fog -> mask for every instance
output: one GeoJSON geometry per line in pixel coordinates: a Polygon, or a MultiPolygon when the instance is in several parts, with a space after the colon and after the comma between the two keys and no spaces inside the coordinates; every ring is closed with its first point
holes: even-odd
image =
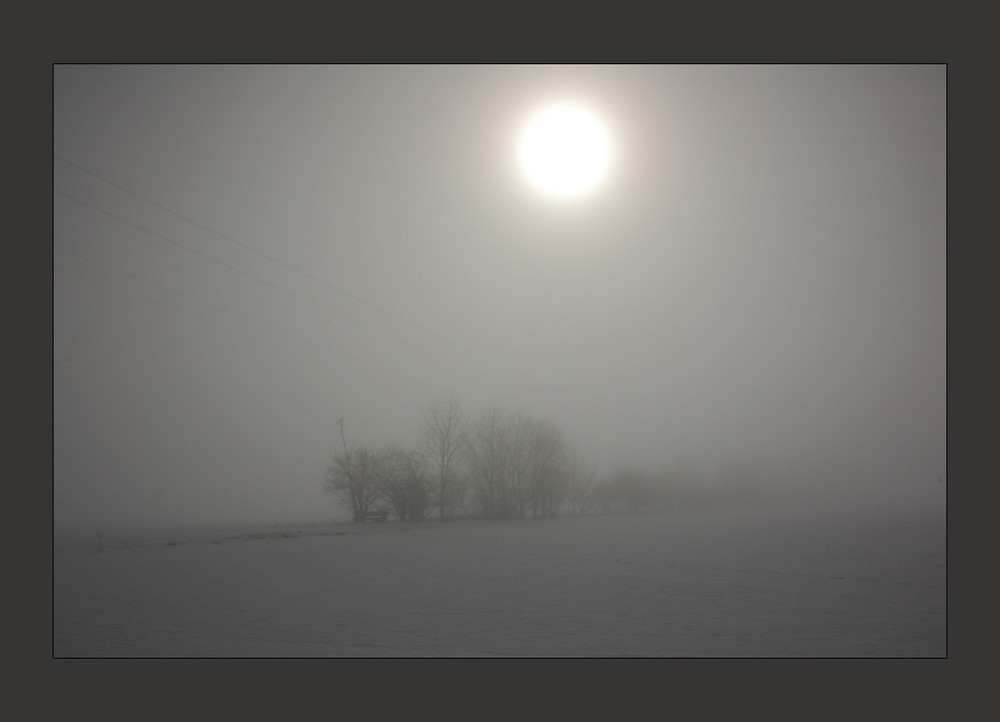
{"type": "Polygon", "coordinates": [[[491,402],[556,423],[586,463],[606,474],[625,463],[648,469],[684,466],[708,482],[735,463],[754,470],[783,501],[820,505],[943,510],[946,490],[946,73],[944,65],[594,66],[56,65],[53,72],[53,266],[54,520],[57,530],[169,524],[329,520],[343,514],[322,484],[341,431],[352,446],[413,445],[421,411],[430,400],[453,393],[470,416],[491,402]],[[610,141],[609,165],[596,186],[577,198],[553,198],[537,191],[520,172],[516,143],[530,115],[555,100],[583,104],[602,122],[610,141]]]}

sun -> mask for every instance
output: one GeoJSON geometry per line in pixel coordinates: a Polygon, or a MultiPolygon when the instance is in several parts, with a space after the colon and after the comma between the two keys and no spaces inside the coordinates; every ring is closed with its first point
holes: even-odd
{"type": "Polygon", "coordinates": [[[571,196],[582,192],[595,184],[605,171],[609,154],[609,143],[604,129],[592,114],[579,108],[570,106],[559,106],[545,110],[530,121],[523,135],[520,150],[523,167],[530,180],[546,192],[561,196],[571,196]]]}

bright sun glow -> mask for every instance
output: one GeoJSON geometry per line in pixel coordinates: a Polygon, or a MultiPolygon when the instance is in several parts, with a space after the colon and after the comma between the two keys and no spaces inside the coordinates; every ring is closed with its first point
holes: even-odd
{"type": "Polygon", "coordinates": [[[606,167],[608,156],[608,142],[604,130],[594,117],[585,111],[570,107],[558,107],[544,112],[531,121],[524,135],[521,147],[521,158],[524,168],[531,180],[547,191],[560,195],[571,195],[585,190],[598,180],[606,167]]]}

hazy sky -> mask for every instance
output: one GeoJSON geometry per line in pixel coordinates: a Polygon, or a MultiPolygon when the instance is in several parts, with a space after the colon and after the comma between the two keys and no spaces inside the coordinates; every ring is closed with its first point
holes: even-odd
{"type": "Polygon", "coordinates": [[[321,483],[332,452],[340,446],[339,418],[352,445],[411,445],[421,409],[432,397],[455,393],[471,415],[490,401],[558,424],[586,462],[606,472],[627,461],[649,469],[680,463],[710,470],[741,458],[786,483],[923,503],[941,503],[945,470],[946,262],[946,70],[944,66],[444,66],[61,65],[54,67],[54,510],[57,527],[122,523],[326,519],[337,511],[321,483]],[[558,100],[588,107],[610,135],[610,164],[597,186],[576,199],[557,199],[539,192],[522,174],[516,144],[531,114],[558,100]]]}

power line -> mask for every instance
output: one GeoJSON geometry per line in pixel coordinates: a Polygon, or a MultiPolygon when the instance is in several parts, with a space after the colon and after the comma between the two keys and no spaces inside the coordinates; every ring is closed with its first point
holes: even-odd
{"type": "MultiPolygon", "coordinates": [[[[259,322],[215,305],[174,290],[158,283],[146,280],[113,266],[61,247],[55,246],[57,251],[75,256],[90,263],[103,267],[125,276],[225,314],[244,322],[252,324],[269,333],[274,330],[259,322]]],[[[72,272],[89,281],[120,293],[221,328],[222,326],[216,322],[181,309],[102,281],[75,270],[66,268],[72,272]]],[[[292,338],[295,343],[306,343],[323,352],[333,351],[341,355],[346,355],[364,368],[370,368],[374,365],[369,360],[364,359],[305,340],[292,338]]],[[[416,382],[381,367],[380,371],[412,384],[416,382]]],[[[315,361],[325,362],[314,357],[303,354],[284,344],[285,350],[315,361]]],[[[383,383],[385,379],[377,377],[363,370],[358,372],[373,380],[383,383]]],[[[269,340],[277,345],[279,341],[269,340]]]]}
{"type": "MultiPolygon", "coordinates": [[[[502,365],[509,370],[537,383],[541,382],[524,371],[498,361],[488,355],[459,343],[431,329],[425,327],[409,319],[403,317],[356,295],[342,289],[269,255],[188,217],[113,181],[55,154],[56,159],[84,173],[100,180],[122,191],[213,234],[252,252],[265,259],[320,285],[377,311],[465,351],[476,355],[490,362],[502,365]]],[[[102,212],[108,213],[75,198],[80,202],[102,212]]],[[[261,279],[256,279],[280,289],[285,290],[261,279]]],[[[390,336],[395,340],[406,343],[400,339],[390,336]]],[[[200,254],[212,260],[216,260],[204,254],[200,254]]],[[[308,299],[302,299],[318,305],[308,299]]],[[[151,233],[148,229],[140,229],[151,233]]],[[[164,238],[173,243],[174,241],[164,238]]],[[[371,329],[384,333],[373,328],[371,329]]]]}
{"type": "Polygon", "coordinates": [[[307,302],[326,312],[332,313],[360,326],[443,361],[452,363],[468,371],[472,370],[457,361],[419,347],[405,340],[385,331],[293,292],[283,287],[249,273],[196,249],[194,249],[156,232],[127,220],[116,214],[98,207],[70,194],[57,190],[56,193],[71,199],[98,212],[109,216],[125,224],[133,227],[143,232],[166,241],[182,249],[211,261],[260,283],[264,284],[293,297],[307,302]]]}
{"type": "MultiPolygon", "coordinates": [[[[466,351],[504,368],[536,384],[540,391],[548,391],[546,385],[537,378],[526,372],[457,342],[436,332],[289,265],[148,198],[59,156],[53,156],[58,160],[82,172],[212,234],[252,252],[265,259],[331,290],[434,337],[440,339],[457,348],[466,351]]],[[[264,279],[249,273],[205,253],[128,220],[110,211],[101,208],[71,194],[53,189],[57,193],[93,210],[199,256],[298,299],[306,301],[326,312],[332,313],[360,326],[400,343],[456,365],[471,373],[484,372],[483,368],[471,369],[453,358],[445,358],[332,308],[323,305],[264,279]]],[[[168,291],[265,329],[265,325],[157,284],[152,284],[168,291]]],[[[191,315],[177,309],[93,279],[87,279],[118,291],[187,315],[191,315]]],[[[571,402],[575,414],[588,412],[571,402]]],[[[567,407],[567,399],[561,399],[559,406],[567,407]]],[[[105,266],[126,275],[131,275],[111,266],[105,266]]],[[[85,257],[74,254],[91,262],[106,265],[85,257]]],[[[321,350],[327,350],[313,343],[309,344],[321,350]]],[[[404,378],[392,372],[387,372],[399,378],[404,378]]],[[[74,252],[59,248],[65,252],[74,252]]]]}

